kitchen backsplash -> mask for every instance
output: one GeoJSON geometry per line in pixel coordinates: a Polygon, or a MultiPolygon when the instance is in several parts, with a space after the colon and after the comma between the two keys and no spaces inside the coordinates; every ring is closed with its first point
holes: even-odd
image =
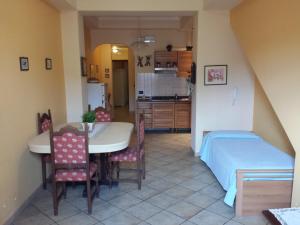
{"type": "Polygon", "coordinates": [[[188,95],[188,89],[187,85],[186,78],[177,77],[175,74],[166,74],[146,73],[138,73],[137,78],[136,86],[136,90],[137,96],[172,96],[176,94],[180,96],[184,96],[188,95]]]}

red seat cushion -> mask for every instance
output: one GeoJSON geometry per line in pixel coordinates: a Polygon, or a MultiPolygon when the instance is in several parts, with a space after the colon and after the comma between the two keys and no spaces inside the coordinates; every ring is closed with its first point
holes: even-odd
{"type": "Polygon", "coordinates": [[[44,120],[41,125],[42,132],[48,131],[51,125],[51,120],[45,119],[44,120]]]}
{"type": "Polygon", "coordinates": [[[103,111],[96,111],[96,121],[99,122],[111,122],[111,116],[109,112],[103,111]]]}
{"type": "MultiPolygon", "coordinates": [[[[125,161],[134,162],[132,161],[137,161],[138,155],[138,149],[137,151],[136,147],[129,147],[124,150],[117,152],[111,154],[110,159],[112,161],[118,161],[120,162],[125,161]]],[[[143,154],[143,151],[141,151],[140,156],[140,158],[143,154]]]]}
{"type": "MultiPolygon", "coordinates": [[[[85,169],[73,169],[69,170],[65,169],[59,169],[61,170],[57,170],[55,176],[56,181],[86,181],[86,174],[85,169]]],[[[97,164],[93,163],[90,163],[90,178],[94,175],[97,170],[97,164]]]]}

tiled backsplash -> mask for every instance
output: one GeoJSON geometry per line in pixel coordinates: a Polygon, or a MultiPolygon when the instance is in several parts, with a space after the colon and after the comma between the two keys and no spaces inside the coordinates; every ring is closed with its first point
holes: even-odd
{"type": "Polygon", "coordinates": [[[187,85],[186,78],[177,77],[175,74],[167,74],[147,73],[138,73],[137,78],[136,86],[136,90],[137,96],[172,96],[176,94],[180,96],[184,96],[188,95],[188,89],[187,85]]]}

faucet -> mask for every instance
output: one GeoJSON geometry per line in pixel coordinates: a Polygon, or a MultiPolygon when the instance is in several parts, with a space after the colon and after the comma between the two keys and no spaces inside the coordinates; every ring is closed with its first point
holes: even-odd
{"type": "Polygon", "coordinates": [[[175,100],[178,100],[178,96],[176,92],[174,96],[175,100]]]}

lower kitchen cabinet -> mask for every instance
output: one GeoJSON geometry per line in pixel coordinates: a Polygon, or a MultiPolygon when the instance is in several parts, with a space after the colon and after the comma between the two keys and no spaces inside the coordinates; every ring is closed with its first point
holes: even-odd
{"type": "Polygon", "coordinates": [[[155,128],[174,128],[174,103],[153,103],[152,106],[153,118],[153,122],[152,127],[155,128]]]}
{"type": "Polygon", "coordinates": [[[144,114],[145,122],[145,128],[171,128],[169,129],[178,128],[187,129],[191,128],[191,103],[189,102],[145,102],[138,101],[136,105],[137,105],[137,113],[141,113],[144,114]]]}
{"type": "Polygon", "coordinates": [[[175,103],[175,119],[174,124],[175,122],[175,128],[191,128],[191,104],[189,103],[175,103]]]}

